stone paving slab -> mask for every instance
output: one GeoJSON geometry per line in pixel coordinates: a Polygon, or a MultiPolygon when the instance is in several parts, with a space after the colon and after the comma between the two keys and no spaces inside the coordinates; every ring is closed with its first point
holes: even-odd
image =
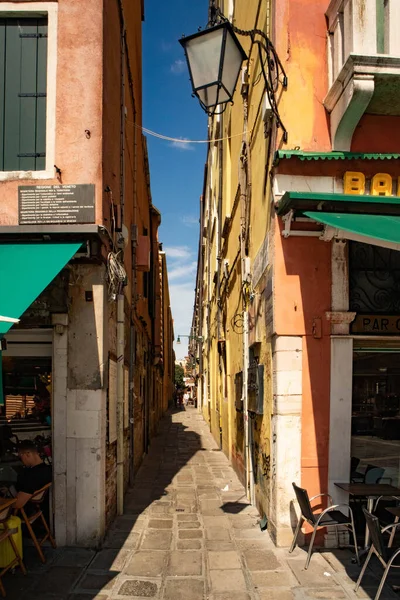
{"type": "MultiPolygon", "coordinates": [[[[100,551],[81,549],[45,549],[48,560],[45,566],[40,563],[33,547],[26,549],[27,576],[23,577],[18,570],[3,577],[8,600],[167,600],[349,600],[374,598],[382,571],[380,565],[375,563],[367,571],[362,588],[355,595],[354,586],[360,570],[352,561],[352,553],[346,550],[315,552],[308,570],[304,570],[306,552],[299,547],[289,556],[287,549],[275,548],[267,532],[261,532],[258,523],[258,512],[248,502],[243,488],[225,456],[218,448],[209,431],[208,426],[193,407],[167,416],[161,422],[158,436],[152,442],[150,451],[125,499],[125,514],[114,521],[100,551]]],[[[398,579],[392,578],[384,589],[381,600],[400,600],[400,596],[391,589],[390,582],[398,583],[398,579]]]]}

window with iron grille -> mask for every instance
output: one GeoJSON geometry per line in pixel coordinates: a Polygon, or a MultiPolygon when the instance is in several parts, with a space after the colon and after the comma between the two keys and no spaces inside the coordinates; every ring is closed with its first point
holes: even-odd
{"type": "Polygon", "coordinates": [[[47,46],[48,24],[47,16],[37,18],[0,18],[0,171],[39,171],[45,169],[46,157],[46,109],[47,87],[47,46]]]}

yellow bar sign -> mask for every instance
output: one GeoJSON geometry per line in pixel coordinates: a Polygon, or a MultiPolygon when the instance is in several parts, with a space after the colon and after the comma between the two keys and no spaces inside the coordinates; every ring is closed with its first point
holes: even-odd
{"type": "Polygon", "coordinates": [[[400,316],[380,315],[358,315],[352,324],[351,329],[353,333],[368,333],[385,335],[388,334],[396,334],[400,335],[400,316]]]}

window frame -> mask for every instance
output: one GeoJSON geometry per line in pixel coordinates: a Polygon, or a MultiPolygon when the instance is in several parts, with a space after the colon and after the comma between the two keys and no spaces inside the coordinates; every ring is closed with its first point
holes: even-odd
{"type": "Polygon", "coordinates": [[[56,86],[57,64],[57,44],[58,2],[27,2],[23,1],[17,4],[9,2],[2,2],[0,6],[0,18],[6,19],[12,17],[32,18],[47,17],[48,21],[47,56],[47,87],[46,110],[46,165],[45,170],[33,171],[0,171],[0,181],[25,180],[35,179],[40,180],[54,179],[55,150],[56,132],[56,86]]]}

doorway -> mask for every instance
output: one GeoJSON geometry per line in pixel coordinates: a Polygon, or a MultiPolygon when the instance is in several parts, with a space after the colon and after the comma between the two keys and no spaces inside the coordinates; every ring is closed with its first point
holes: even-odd
{"type": "Polygon", "coordinates": [[[367,469],[374,469],[374,473],[378,482],[391,484],[397,487],[400,483],[400,341],[390,340],[360,340],[354,339],[353,358],[353,392],[352,407],[351,452],[353,467],[360,475],[365,474],[367,469]]]}

